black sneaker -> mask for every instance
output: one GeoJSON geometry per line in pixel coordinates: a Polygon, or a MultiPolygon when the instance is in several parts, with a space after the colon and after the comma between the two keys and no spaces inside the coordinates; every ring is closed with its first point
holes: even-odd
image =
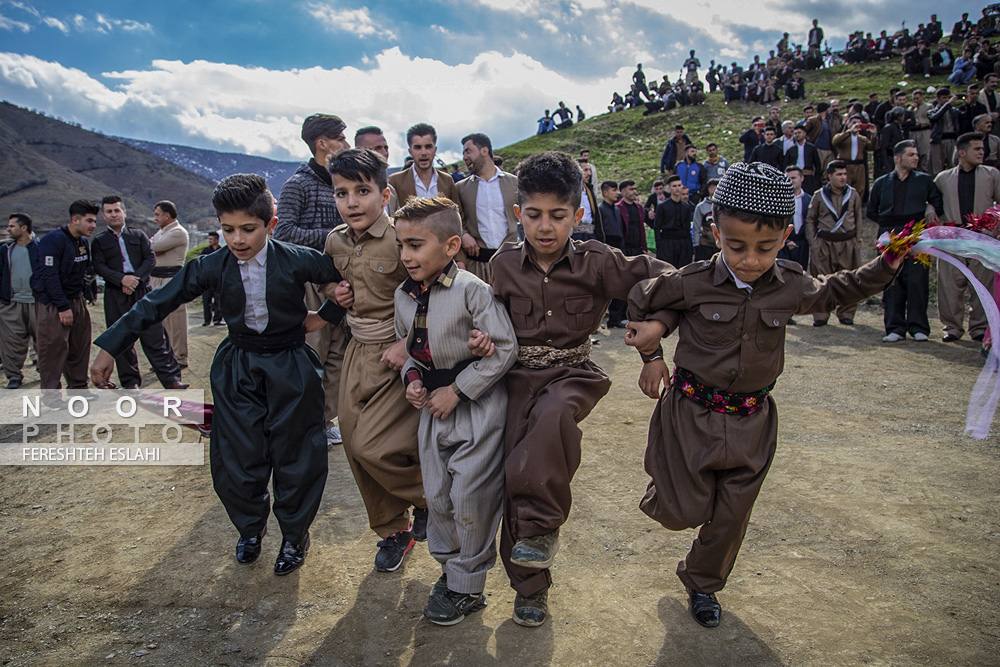
{"type": "Polygon", "coordinates": [[[379,548],[375,558],[375,566],[377,572],[394,572],[400,567],[405,556],[415,543],[412,533],[408,530],[395,533],[376,543],[379,548]]]}
{"type": "Polygon", "coordinates": [[[423,610],[423,615],[434,624],[445,626],[455,625],[464,619],[466,615],[481,610],[488,605],[483,594],[463,594],[447,590],[442,594],[433,596],[423,610]]]}
{"type": "Polygon", "coordinates": [[[426,541],[427,537],[428,509],[415,507],[414,506],[411,530],[414,540],[421,542],[426,541]]]}

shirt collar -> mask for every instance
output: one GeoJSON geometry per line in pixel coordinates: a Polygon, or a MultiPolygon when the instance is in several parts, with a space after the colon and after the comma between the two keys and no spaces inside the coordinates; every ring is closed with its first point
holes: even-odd
{"type": "Polygon", "coordinates": [[[417,299],[432,286],[436,285],[440,285],[445,288],[450,288],[454,282],[457,275],[458,267],[453,258],[438,274],[428,287],[410,277],[405,280],[400,288],[409,296],[415,300],[417,299]]]}
{"type": "Polygon", "coordinates": [[[266,268],[266,263],[270,241],[268,240],[259,252],[248,260],[237,260],[239,265],[252,264],[257,264],[262,268],[266,268]]]}
{"type": "Polygon", "coordinates": [[[348,227],[351,236],[355,241],[359,241],[366,235],[373,238],[382,238],[389,227],[390,219],[388,215],[383,210],[372,225],[360,233],[356,232],[353,228],[348,227]]]}
{"type": "MultiPolygon", "coordinates": [[[[438,179],[437,171],[432,165],[432,176],[430,184],[427,189],[431,189],[438,179]]],[[[418,175],[414,163],[411,167],[412,172],[415,183],[419,181],[422,184],[418,175]]]]}
{"type": "MultiPolygon", "coordinates": [[[[570,238],[566,244],[561,253],[552,263],[549,270],[550,272],[559,263],[565,260],[572,274],[574,268],[573,263],[573,259],[576,255],[585,253],[570,238]]],[[[521,250],[521,264],[522,269],[527,261],[534,264],[540,268],[535,257],[535,251],[527,241],[520,242],[521,250]]]]}
{"type": "Polygon", "coordinates": [[[752,291],[773,278],[782,283],[785,283],[779,263],[776,259],[772,267],[757,280],[755,285],[750,285],[736,277],[725,261],[724,255],[720,250],[713,259],[708,261],[716,261],[713,279],[713,284],[717,286],[722,284],[726,279],[731,278],[736,286],[741,289],[749,289],[752,291]]]}
{"type": "Polygon", "coordinates": [[[493,178],[487,180],[482,178],[477,175],[472,175],[472,178],[477,181],[480,181],[486,183],[491,183],[497,181],[500,177],[503,172],[497,167],[493,178]]]}

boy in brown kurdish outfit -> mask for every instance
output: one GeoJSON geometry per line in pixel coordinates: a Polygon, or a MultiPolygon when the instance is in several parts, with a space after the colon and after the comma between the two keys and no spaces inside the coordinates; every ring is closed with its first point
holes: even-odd
{"type": "MultiPolygon", "coordinates": [[[[491,260],[495,293],[509,311],[519,346],[518,361],[507,374],[508,400],[504,463],[506,479],[500,553],[516,594],[513,620],[520,625],[538,626],[547,616],[547,591],[552,582],[549,569],[558,546],[558,529],[567,519],[571,504],[570,482],[580,462],[581,431],[578,425],[609,390],[611,380],[590,358],[590,334],[596,330],[612,298],[624,298],[637,282],[671,270],[670,265],[645,256],[625,257],[620,251],[597,241],[570,241],[570,233],[582,216],[580,205],[582,174],[575,161],[566,153],[548,152],[531,156],[519,165],[517,214],[524,229],[525,243],[505,243],[491,260]]],[[[675,315],[664,313],[665,324],[675,315]]]]}
{"type": "Polygon", "coordinates": [[[396,571],[416,539],[426,539],[426,513],[417,442],[419,414],[405,399],[405,390],[399,373],[407,358],[405,341],[396,341],[394,322],[394,291],[408,276],[400,261],[393,222],[383,211],[389,196],[385,161],[380,155],[366,148],[342,151],[329,160],[337,208],[346,224],[335,228],[326,239],[325,254],[330,255],[344,280],[337,285],[328,285],[324,291],[348,311],[346,317],[353,333],[344,357],[338,406],[345,453],[367,510],[370,526],[381,538],[375,560],[376,571],[396,571]],[[415,507],[412,528],[409,509],[415,507]]]}
{"type": "MultiPolygon", "coordinates": [[[[775,404],[769,393],[783,367],[785,325],[795,313],[829,312],[836,304],[853,303],[879,292],[893,280],[898,267],[879,257],[857,269],[821,277],[808,276],[797,263],[775,258],[793,228],[788,224],[794,211],[792,186],[786,175],[768,165],[736,163],[728,170],[715,192],[713,232],[721,250],[714,258],[639,284],[628,296],[634,321],[625,340],[644,353],[643,377],[658,377],[671,386],[660,398],[651,420],[644,467],[652,479],[639,507],[671,531],[702,526],[689,552],[676,571],[689,593],[689,610],[697,622],[709,628],[719,624],[722,609],[714,594],[724,587],[739,551],[753,506],[775,452],[778,420],[775,404]],[[661,316],[666,309],[680,314],[673,381],[657,347],[664,330],[661,316]]],[[[651,386],[640,382],[648,396],[658,397],[658,379],[651,386]]]]}

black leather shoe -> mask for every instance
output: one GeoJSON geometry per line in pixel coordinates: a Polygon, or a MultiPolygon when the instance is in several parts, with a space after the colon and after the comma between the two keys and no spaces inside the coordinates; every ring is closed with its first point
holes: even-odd
{"type": "Polygon", "coordinates": [[[828,320],[814,320],[813,325],[814,327],[818,327],[825,326],[828,324],[828,320]]]}
{"type": "Polygon", "coordinates": [[[13,377],[8,380],[7,389],[16,389],[20,387],[22,383],[22,379],[17,377],[13,377]]]}
{"type": "Polygon", "coordinates": [[[175,390],[183,390],[189,388],[190,384],[185,382],[179,381],[175,381],[164,385],[164,389],[175,390]]]}
{"type": "Polygon", "coordinates": [[[985,334],[976,334],[971,336],[971,339],[976,342],[981,342],[985,339],[985,334]]]}
{"type": "Polygon", "coordinates": [[[689,610],[693,618],[701,625],[705,627],[715,627],[719,625],[721,618],[721,605],[717,600],[715,594],[705,594],[697,592],[691,589],[687,589],[689,597],[689,610]]]}
{"type": "Polygon", "coordinates": [[[942,342],[952,342],[959,341],[960,337],[950,333],[945,333],[942,337],[942,342]]]}
{"type": "Polygon", "coordinates": [[[289,574],[303,565],[310,543],[310,537],[308,532],[305,539],[302,544],[295,544],[287,540],[283,541],[281,549],[275,562],[274,570],[275,574],[280,576],[289,574]]]}
{"type": "Polygon", "coordinates": [[[266,533],[266,526],[258,535],[245,539],[241,538],[237,543],[236,550],[236,559],[239,564],[250,564],[257,560],[261,552],[262,544],[262,539],[266,533]]]}
{"type": "Polygon", "coordinates": [[[415,541],[422,542],[426,541],[427,537],[428,509],[424,508],[420,508],[414,507],[411,531],[415,541]]]}
{"type": "Polygon", "coordinates": [[[849,326],[853,326],[855,323],[853,319],[851,318],[840,318],[839,322],[843,325],[849,326]]]}

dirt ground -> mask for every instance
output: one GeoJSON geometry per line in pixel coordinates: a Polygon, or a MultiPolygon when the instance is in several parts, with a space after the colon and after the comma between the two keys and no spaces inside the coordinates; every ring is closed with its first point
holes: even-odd
{"type": "MultiPolygon", "coordinates": [[[[440,570],[420,544],[396,574],[374,573],[375,542],[341,448],[331,450],[329,480],[305,567],[280,579],[271,572],[280,534],[273,519],[260,561],[240,567],[232,557],[237,536],[211,487],[208,467],[7,467],[0,470],[0,658],[2,664],[341,665],[1000,665],[1000,521],[998,511],[1000,449],[996,433],[981,442],[962,435],[969,392],[981,367],[977,343],[881,343],[881,310],[864,306],[853,328],[834,324],[818,330],[806,316],[788,330],[785,372],[774,390],[781,418],[778,450],[729,584],[719,596],[725,610],[720,628],[702,629],[687,615],[685,594],[673,571],[695,534],[666,532],[636,508],[647,480],[641,466],[652,402],[637,389],[638,357],[615,335],[601,330],[594,357],[615,380],[610,393],[584,424],[583,463],[574,482],[575,503],[555,566],[549,621],[537,630],[518,627],[510,619],[513,596],[499,563],[488,579],[489,607],[449,629],[423,621],[421,611],[440,570]]],[[[192,308],[190,381],[207,389],[208,367],[222,328],[200,328],[192,308]]],[[[25,379],[38,382],[33,368],[25,379]]]]}

